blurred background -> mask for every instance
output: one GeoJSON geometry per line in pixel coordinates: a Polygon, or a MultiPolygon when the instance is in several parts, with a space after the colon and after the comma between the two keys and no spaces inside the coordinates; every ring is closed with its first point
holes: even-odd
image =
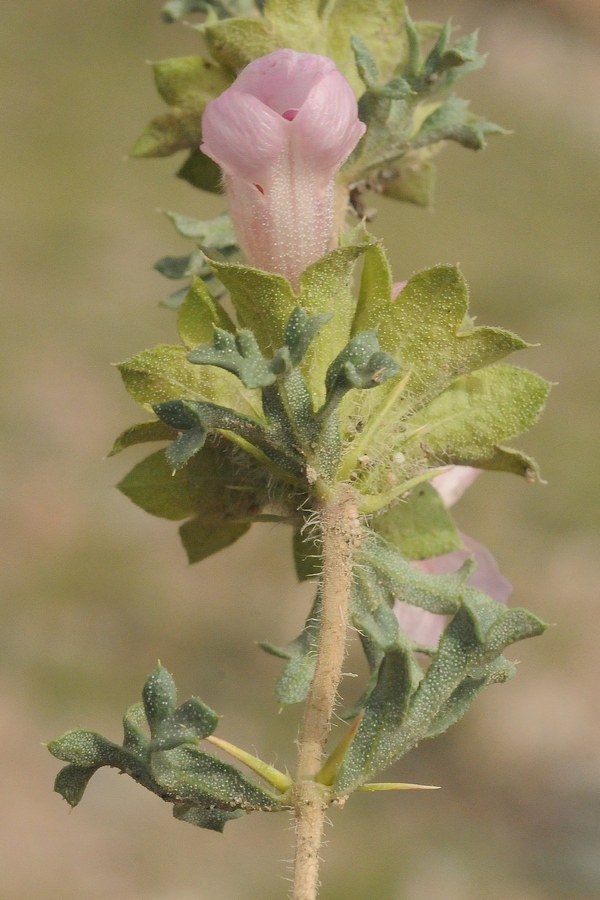
{"type": "MultiPolygon", "coordinates": [[[[187,567],[174,524],[148,517],[112,488],[145,451],[103,460],[116,434],[140,417],[111,364],[155,343],[176,341],[173,313],[156,305],[170,287],[151,267],[157,257],[190,252],[156,207],[206,219],[224,209],[223,199],[204,196],[173,176],[178,160],[126,161],[124,155],[146,122],[162,109],[144,61],[198,52],[194,31],[160,23],[160,0],[103,0],[99,2],[4,0],[0,27],[1,119],[0,274],[4,304],[0,365],[2,375],[0,713],[0,900],[279,900],[286,894],[292,833],[284,816],[255,815],[229,825],[222,836],[172,820],[168,806],[113,770],[96,774],[81,806],[71,813],[51,787],[58,766],[42,745],[70,727],[89,727],[120,741],[120,717],[159,658],[176,676],[182,699],[196,693],[224,716],[219,734],[283,766],[292,767],[299,709],[278,710],[271,689],[280,664],[255,646],[260,639],[283,644],[298,633],[311,593],[293,579],[287,530],[257,525],[242,542],[194,568],[187,567]]],[[[479,26],[488,66],[459,85],[477,112],[515,131],[478,155],[452,145],[439,158],[436,197],[432,212],[381,200],[373,228],[385,241],[398,281],[435,262],[460,263],[469,281],[477,322],[508,327],[540,345],[520,360],[558,384],[541,424],[519,444],[538,458],[548,485],[535,487],[501,474],[484,475],[455,510],[460,526],[490,547],[515,588],[513,603],[527,606],[557,627],[511,654],[521,662],[516,680],[490,689],[452,732],[419,748],[391,771],[390,778],[441,784],[439,793],[361,796],[333,814],[323,873],[323,900],[589,900],[600,897],[600,746],[599,687],[600,513],[598,336],[600,329],[600,5],[597,0],[425,0],[411,3],[413,17],[444,20],[450,15],[462,34],[479,26]]]]}

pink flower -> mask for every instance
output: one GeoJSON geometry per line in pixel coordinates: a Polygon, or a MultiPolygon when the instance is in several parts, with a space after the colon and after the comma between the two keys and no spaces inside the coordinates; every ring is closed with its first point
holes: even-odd
{"type": "Polygon", "coordinates": [[[284,275],[296,290],[301,272],[328,250],[333,220],[333,198],[334,176],[364,134],[365,126],[358,118],[357,104],[350,85],[327,57],[281,49],[254,61],[243,70],[231,87],[207,105],[202,121],[203,143],[200,148],[223,169],[230,209],[239,242],[251,265],[284,275]]]}
{"type": "MultiPolygon", "coordinates": [[[[467,584],[486,593],[498,602],[505,604],[512,591],[512,586],[501,574],[495,560],[485,547],[466,535],[460,533],[465,549],[429,559],[411,563],[414,567],[429,574],[445,574],[457,571],[468,558],[473,557],[477,565],[467,584]]],[[[447,617],[431,613],[404,602],[395,602],[394,611],[401,628],[415,641],[426,646],[436,646],[447,621],[447,617]]],[[[454,466],[432,480],[432,484],[439,492],[445,505],[451,507],[480,474],[481,470],[463,466],[454,466]]]]}
{"type": "Polygon", "coordinates": [[[477,478],[481,474],[481,470],[468,466],[453,466],[431,480],[431,482],[440,495],[445,506],[449,508],[455,504],[461,497],[465,491],[477,478]]]}

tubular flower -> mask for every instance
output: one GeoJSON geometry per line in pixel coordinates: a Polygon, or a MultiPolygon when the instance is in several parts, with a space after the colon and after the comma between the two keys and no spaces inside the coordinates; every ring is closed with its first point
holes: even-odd
{"type": "MultiPolygon", "coordinates": [[[[439,575],[456,572],[468,558],[472,557],[476,563],[476,569],[468,581],[469,585],[486,593],[498,602],[505,604],[512,591],[512,586],[501,574],[494,558],[484,546],[468,536],[460,533],[465,549],[421,561],[413,562],[413,566],[429,574],[439,575]]],[[[436,646],[447,621],[447,617],[429,612],[403,602],[397,601],[394,606],[394,612],[402,629],[417,643],[427,646],[436,646]]],[[[432,480],[432,484],[438,491],[446,507],[450,507],[458,501],[466,489],[476,480],[481,470],[466,466],[453,466],[432,480]]]]}
{"type": "Polygon", "coordinates": [[[365,126],[359,119],[356,100],[350,85],[327,57],[281,49],[254,61],[243,70],[231,87],[207,105],[202,121],[203,141],[201,150],[222,168],[232,218],[239,242],[252,266],[284,275],[296,290],[301,271],[328,251],[333,219],[334,176],[364,134],[365,126]]]}

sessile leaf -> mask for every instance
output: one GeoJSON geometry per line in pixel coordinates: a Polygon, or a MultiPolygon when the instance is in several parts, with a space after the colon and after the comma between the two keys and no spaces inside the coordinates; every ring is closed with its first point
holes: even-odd
{"type": "MultiPolygon", "coordinates": [[[[203,400],[227,406],[245,415],[261,415],[259,395],[245,388],[235,376],[218,368],[193,366],[188,360],[186,348],[172,345],[160,345],[136,355],[120,363],[118,367],[128,393],[146,409],[151,410],[158,404],[171,400],[203,400]]],[[[192,325],[189,319],[184,319],[184,329],[187,337],[192,335],[186,329],[200,328],[196,317],[192,325]]],[[[191,311],[189,306],[186,313],[191,311]]]]}

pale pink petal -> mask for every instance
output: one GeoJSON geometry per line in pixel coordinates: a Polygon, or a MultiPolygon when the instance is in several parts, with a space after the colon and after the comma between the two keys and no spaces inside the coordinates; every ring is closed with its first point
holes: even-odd
{"type": "MultiPolygon", "coordinates": [[[[512,591],[512,585],[501,574],[494,558],[485,547],[467,535],[461,534],[461,538],[466,549],[425,560],[411,562],[413,567],[432,575],[449,574],[457,571],[467,559],[472,558],[476,561],[476,568],[473,574],[467,581],[468,585],[487,594],[499,603],[505,604],[512,591]]],[[[403,602],[395,602],[394,611],[402,629],[416,642],[429,646],[436,645],[448,619],[444,616],[433,614],[403,602]]]]}
{"type": "Polygon", "coordinates": [[[392,285],[392,300],[396,300],[399,294],[407,284],[407,281],[403,281],[401,282],[397,282],[392,285]]]}
{"type": "Polygon", "coordinates": [[[434,614],[420,608],[407,603],[397,601],[394,605],[394,612],[402,631],[417,643],[429,647],[435,647],[438,643],[447,621],[447,617],[434,614]]]}
{"type": "Polygon", "coordinates": [[[260,183],[268,179],[271,171],[289,140],[290,123],[255,97],[230,88],[207,105],[202,122],[203,141],[201,150],[229,174],[253,183],[260,183]]]}
{"type": "Polygon", "coordinates": [[[448,508],[454,505],[460,498],[465,491],[477,478],[482,470],[468,466],[452,466],[451,468],[432,479],[431,483],[439,493],[446,507],[448,508]]]}
{"type": "Polygon", "coordinates": [[[506,603],[513,589],[511,584],[500,572],[496,561],[487,548],[467,535],[461,534],[464,545],[470,551],[470,555],[474,558],[477,566],[473,574],[469,579],[467,583],[471,586],[487,594],[499,603],[506,603]]]}
{"type": "Polygon", "coordinates": [[[307,98],[294,119],[292,129],[292,139],[306,163],[310,164],[316,175],[325,181],[329,180],[348,157],[366,130],[366,126],[358,118],[358,110],[354,93],[345,78],[335,69],[326,74],[312,88],[307,98]]]}
{"type": "Polygon", "coordinates": [[[303,105],[312,89],[324,76],[335,69],[335,64],[331,59],[319,55],[299,53],[290,49],[282,49],[255,60],[243,69],[233,85],[234,89],[253,95],[280,115],[291,109],[298,109],[303,105]]]}

